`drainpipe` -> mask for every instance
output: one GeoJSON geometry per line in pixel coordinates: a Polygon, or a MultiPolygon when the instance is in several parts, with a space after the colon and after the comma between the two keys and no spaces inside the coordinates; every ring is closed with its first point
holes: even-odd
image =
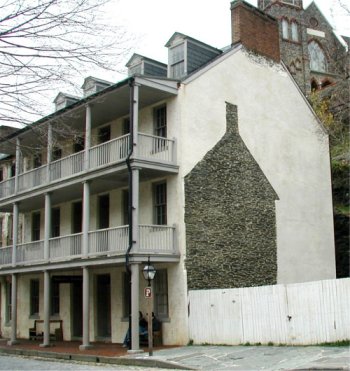
{"type": "Polygon", "coordinates": [[[133,243],[133,238],[132,232],[133,228],[132,207],[132,193],[133,186],[132,175],[132,171],[130,163],[130,160],[133,153],[134,134],[133,125],[134,116],[133,112],[134,96],[134,80],[132,77],[129,81],[130,93],[130,104],[129,108],[130,116],[130,123],[129,127],[130,131],[129,142],[129,151],[126,159],[126,163],[128,170],[128,186],[129,190],[128,197],[128,220],[129,228],[128,243],[128,247],[125,256],[125,265],[128,277],[129,289],[129,349],[131,349],[131,272],[129,264],[130,251],[131,251],[133,243]]]}

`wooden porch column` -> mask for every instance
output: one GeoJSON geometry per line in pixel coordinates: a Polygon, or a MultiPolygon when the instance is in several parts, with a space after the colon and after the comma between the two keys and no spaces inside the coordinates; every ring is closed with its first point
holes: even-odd
{"type": "Polygon", "coordinates": [[[89,249],[89,238],[88,231],[89,233],[90,215],[90,184],[87,180],[83,184],[83,200],[82,233],[82,255],[86,257],[88,255],[89,249]]]}
{"type": "Polygon", "coordinates": [[[13,237],[12,250],[12,266],[14,267],[16,266],[17,254],[18,234],[18,227],[19,211],[19,207],[17,202],[16,201],[13,205],[13,220],[12,233],[13,237]]]}
{"type": "Polygon", "coordinates": [[[44,261],[48,261],[50,256],[49,247],[49,241],[51,233],[51,212],[52,214],[51,205],[51,194],[46,192],[45,197],[45,205],[44,226],[44,261]]]}
{"type": "Polygon", "coordinates": [[[15,190],[14,188],[15,194],[18,192],[19,184],[19,180],[18,175],[19,177],[20,163],[20,140],[18,137],[16,140],[16,147],[15,166],[15,185],[14,183],[15,190]]]}
{"type": "Polygon", "coordinates": [[[91,145],[91,107],[88,103],[86,106],[86,113],[85,132],[85,146],[84,151],[85,149],[84,156],[84,169],[87,170],[89,169],[90,158],[90,154],[89,152],[91,145]]]}
{"type": "Polygon", "coordinates": [[[49,347],[50,345],[50,300],[51,294],[50,275],[49,271],[45,270],[44,273],[44,330],[43,343],[39,345],[42,347],[49,347]]]}
{"type": "Polygon", "coordinates": [[[84,350],[92,348],[92,346],[90,343],[90,328],[89,324],[90,318],[90,311],[89,298],[90,300],[89,289],[90,285],[89,284],[89,268],[87,267],[83,267],[83,334],[82,345],[78,346],[80,350],[84,350]]]}
{"type": "Polygon", "coordinates": [[[48,124],[47,143],[47,175],[46,173],[47,179],[46,178],[48,184],[50,181],[50,164],[52,160],[52,140],[53,142],[52,133],[52,124],[50,123],[48,124]]]}
{"type": "Polygon", "coordinates": [[[139,263],[132,263],[130,267],[131,269],[131,348],[128,352],[132,353],[135,352],[139,352],[140,348],[139,337],[139,263]]]}
{"type": "Polygon", "coordinates": [[[19,343],[16,337],[17,333],[17,274],[12,274],[11,289],[11,336],[9,342],[8,340],[8,345],[14,345],[19,343]]]}

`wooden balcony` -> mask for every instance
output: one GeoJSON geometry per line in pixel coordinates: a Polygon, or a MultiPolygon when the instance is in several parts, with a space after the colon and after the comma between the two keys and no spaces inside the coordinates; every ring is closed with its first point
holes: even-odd
{"type": "MultiPolygon", "coordinates": [[[[118,256],[123,259],[128,247],[129,226],[122,226],[100,230],[90,231],[88,235],[88,252],[84,255],[82,243],[82,233],[73,234],[49,239],[49,255],[48,260],[45,260],[44,244],[43,240],[25,243],[17,245],[15,252],[14,254],[12,246],[0,248],[0,268],[18,267],[57,263],[75,260],[77,266],[81,266],[83,262],[92,258],[99,258],[104,259],[118,256]]],[[[135,256],[139,255],[166,256],[179,256],[176,240],[176,230],[174,226],[152,225],[139,225],[139,250],[130,252],[135,256]]]]}
{"type": "MultiPolygon", "coordinates": [[[[22,173],[18,175],[18,184],[16,192],[15,178],[11,178],[7,180],[0,182],[0,199],[2,199],[44,186],[54,184],[63,180],[71,180],[71,178],[113,165],[124,162],[128,156],[130,135],[129,134],[89,148],[88,164],[85,164],[85,150],[68,156],[35,169],[22,173]]],[[[137,156],[134,160],[143,161],[161,166],[176,165],[176,145],[175,140],[146,134],[139,133],[138,136],[137,156]]]]}

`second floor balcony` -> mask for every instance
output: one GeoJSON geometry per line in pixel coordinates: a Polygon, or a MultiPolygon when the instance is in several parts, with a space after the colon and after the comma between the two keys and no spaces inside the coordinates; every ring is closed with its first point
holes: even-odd
{"type": "MultiPolygon", "coordinates": [[[[118,258],[124,261],[128,246],[129,226],[116,227],[92,231],[88,232],[88,251],[83,253],[83,237],[82,233],[78,233],[49,239],[48,250],[48,258],[45,257],[44,244],[44,240],[42,240],[18,244],[15,249],[11,246],[0,248],[0,266],[2,269],[17,268],[46,264],[53,265],[61,263],[71,263],[78,266],[89,260],[96,259],[103,259],[107,261],[112,258],[118,258]]],[[[178,259],[179,253],[176,238],[176,229],[174,226],[152,225],[139,225],[139,247],[137,251],[131,250],[131,254],[137,256],[143,255],[157,257],[167,259],[178,259]]]]}
{"type": "MultiPolygon", "coordinates": [[[[16,186],[15,177],[0,182],[0,200],[35,188],[54,184],[60,181],[70,179],[88,173],[105,168],[124,164],[129,152],[130,139],[130,135],[128,134],[109,141],[92,147],[88,150],[88,154],[84,151],[79,152],[62,158],[29,171],[18,174],[18,185],[16,186]]],[[[134,159],[135,161],[144,162],[160,167],[176,166],[176,140],[165,138],[147,134],[139,133],[137,150],[134,159]]]]}

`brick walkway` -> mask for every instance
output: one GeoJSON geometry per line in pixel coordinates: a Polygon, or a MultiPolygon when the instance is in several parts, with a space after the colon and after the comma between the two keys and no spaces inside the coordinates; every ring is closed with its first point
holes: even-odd
{"type": "MultiPolygon", "coordinates": [[[[56,341],[52,343],[52,346],[43,348],[44,347],[40,347],[41,341],[19,339],[19,343],[15,345],[9,346],[6,339],[0,339],[0,348],[29,350],[51,352],[58,353],[73,354],[90,355],[108,357],[119,357],[128,355],[127,348],[123,348],[121,344],[112,343],[106,342],[95,342],[90,344],[94,347],[87,350],[79,350],[79,346],[82,343],[78,341],[66,341],[58,342],[56,341]]],[[[154,347],[154,350],[168,349],[173,347],[162,346],[160,347],[154,347]]],[[[148,352],[148,347],[142,347],[144,352],[148,352]]]]}

